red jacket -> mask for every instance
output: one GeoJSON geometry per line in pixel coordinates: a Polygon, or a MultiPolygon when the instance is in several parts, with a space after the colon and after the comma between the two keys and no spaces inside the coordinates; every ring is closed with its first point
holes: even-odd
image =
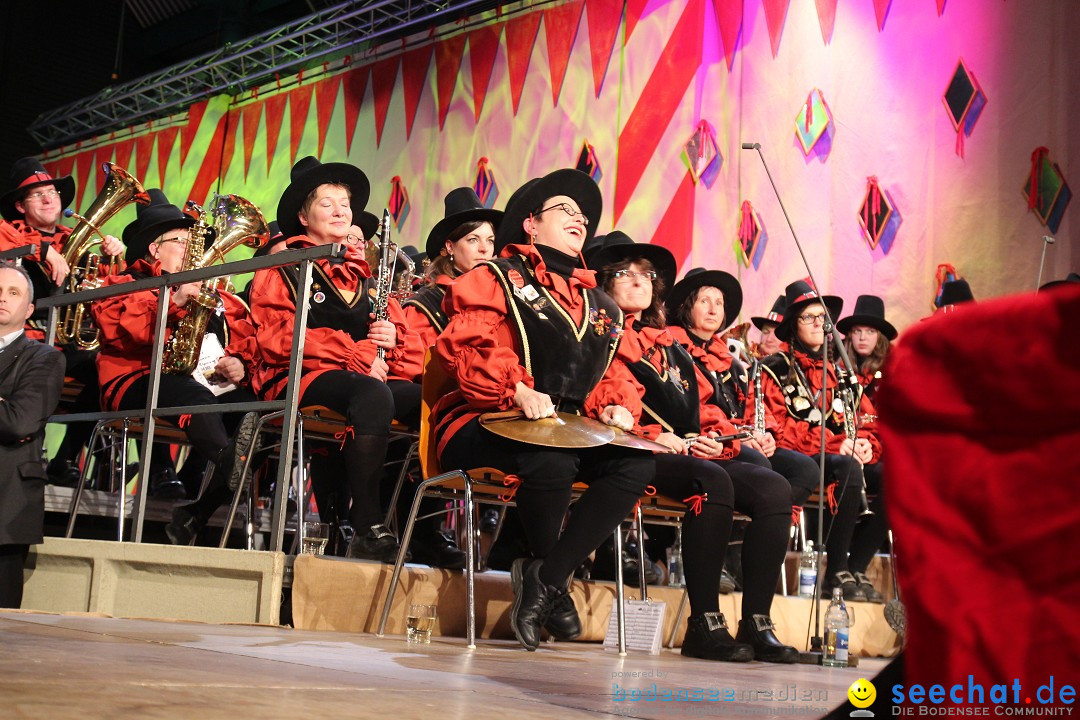
{"type": "MultiPolygon", "coordinates": [[[[434,345],[439,333],[428,315],[414,304],[408,304],[402,308],[408,327],[420,336],[423,347],[428,348],[434,345]]],[[[453,283],[453,278],[447,275],[440,275],[435,280],[435,284],[445,290],[453,283]]]]}

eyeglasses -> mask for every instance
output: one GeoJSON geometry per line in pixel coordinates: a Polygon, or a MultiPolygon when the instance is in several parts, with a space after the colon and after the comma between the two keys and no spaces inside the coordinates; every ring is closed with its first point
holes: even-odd
{"type": "Polygon", "coordinates": [[[826,315],[824,313],[818,314],[811,315],[807,314],[801,315],[797,317],[798,322],[803,325],[815,325],[819,324],[824,325],[826,315]]]}
{"type": "Polygon", "coordinates": [[[538,215],[553,209],[560,208],[570,217],[574,217],[580,214],[583,224],[587,226],[589,223],[587,216],[585,216],[583,211],[575,211],[572,206],[567,203],[559,203],[542,209],[534,214],[538,215]]]}
{"type": "Polygon", "coordinates": [[[49,189],[51,190],[39,191],[28,194],[25,198],[26,201],[42,202],[48,199],[56,198],[60,195],[56,189],[49,189]]]}
{"type": "Polygon", "coordinates": [[[652,281],[657,278],[657,273],[653,271],[638,272],[627,270],[614,271],[613,276],[615,279],[628,278],[632,279],[636,278],[644,280],[652,281]]]}

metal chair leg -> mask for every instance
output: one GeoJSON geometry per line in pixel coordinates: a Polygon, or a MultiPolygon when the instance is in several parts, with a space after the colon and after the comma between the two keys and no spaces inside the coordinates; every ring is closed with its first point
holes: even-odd
{"type": "MultiPolygon", "coordinates": [[[[124,533],[126,506],[126,484],[123,471],[119,480],[118,493],[118,541],[123,542],[124,538],[124,533]]],[[[124,418],[122,423],[120,453],[121,459],[121,467],[126,469],[130,423],[129,419],[124,418]]],[[[140,469],[139,483],[149,483],[149,467],[140,469]]]]}
{"type": "MultiPolygon", "coordinates": [[[[262,431],[266,421],[272,418],[280,417],[282,412],[268,414],[260,417],[257,422],[252,437],[251,443],[245,453],[244,463],[242,468],[241,481],[234,492],[225,524],[225,528],[219,543],[219,548],[225,548],[230,530],[236,514],[240,498],[245,488],[244,480],[251,471],[253,456],[252,448],[254,448],[257,439],[262,431]]],[[[250,506],[250,483],[248,483],[249,493],[248,491],[249,503],[248,523],[249,527],[253,517],[250,506]]],[[[252,549],[251,536],[252,530],[248,530],[248,549],[252,549]]]]}
{"type": "Polygon", "coordinates": [[[64,538],[71,538],[74,532],[78,511],[93,455],[95,444],[99,438],[104,421],[99,421],[94,427],[88,442],[86,458],[77,486],[71,500],[69,508],[69,518],[64,538]]]}
{"type": "MultiPolygon", "coordinates": [[[[635,519],[634,521],[637,532],[637,540],[639,568],[640,596],[640,600],[644,602],[648,600],[648,595],[646,577],[644,542],[645,535],[644,534],[642,510],[639,504],[635,509],[635,519]]],[[[621,564],[621,556],[618,560],[621,564]]]]}
{"type": "Polygon", "coordinates": [[[674,621],[671,633],[668,640],[667,646],[669,649],[674,648],[674,644],[676,635],[681,623],[682,617],[685,612],[688,605],[688,594],[685,588],[682,589],[681,600],[674,621]]]}
{"type": "Polygon", "coordinates": [[[614,533],[616,580],[616,611],[618,635],[618,653],[620,657],[626,656],[625,614],[625,599],[622,554],[623,546],[621,522],[614,533]]]}
{"type": "Polygon", "coordinates": [[[404,459],[393,491],[390,500],[384,522],[388,529],[395,532],[397,531],[396,511],[397,503],[411,464],[418,452],[419,442],[414,440],[411,444],[404,459]]]}
{"type": "MultiPolygon", "coordinates": [[[[475,542],[466,543],[466,567],[465,571],[467,616],[467,648],[476,649],[475,638],[476,633],[475,608],[475,591],[474,586],[476,551],[479,541],[479,534],[476,530],[476,511],[472,491],[472,480],[468,475],[463,473],[465,486],[465,511],[466,533],[468,537],[475,538],[475,542]]],[[[407,544],[403,544],[403,548],[407,548],[407,544]]]]}

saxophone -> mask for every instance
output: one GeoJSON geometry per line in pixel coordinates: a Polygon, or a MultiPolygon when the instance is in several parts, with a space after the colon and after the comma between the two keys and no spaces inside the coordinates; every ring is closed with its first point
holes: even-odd
{"type": "MultiPolygon", "coordinates": [[[[207,266],[217,260],[224,262],[227,253],[243,244],[256,249],[269,240],[269,228],[259,209],[244,198],[234,195],[217,195],[209,208],[214,225],[206,223],[203,209],[190,200],[184,211],[196,217],[196,223],[189,231],[188,241],[182,272],[207,266]],[[205,248],[205,240],[211,232],[215,233],[213,242],[209,248],[205,248]]],[[[191,301],[187,314],[181,319],[171,335],[164,350],[162,371],[169,374],[190,374],[198,364],[202,344],[211,316],[222,304],[218,293],[220,278],[211,278],[203,281],[199,295],[191,301]]]]}
{"type": "MultiPolygon", "coordinates": [[[[384,209],[384,213],[381,226],[379,249],[380,253],[377,274],[376,294],[373,306],[374,321],[385,321],[388,317],[388,303],[392,289],[394,260],[396,259],[396,246],[392,243],[390,230],[391,220],[389,211],[384,209]]],[[[385,360],[386,351],[384,347],[379,347],[376,354],[379,359],[385,360]]]]}

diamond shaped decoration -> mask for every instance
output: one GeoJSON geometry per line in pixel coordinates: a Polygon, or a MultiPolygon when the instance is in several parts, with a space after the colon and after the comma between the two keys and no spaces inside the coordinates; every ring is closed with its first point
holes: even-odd
{"type": "Polygon", "coordinates": [[[1053,233],[1057,232],[1066,209],[1071,199],[1071,190],[1058,164],[1050,161],[1047,148],[1038,148],[1033,155],[1033,170],[1036,177],[1036,186],[1032,194],[1032,172],[1030,172],[1021,190],[1024,196],[1029,199],[1029,206],[1041,223],[1053,233]]]}
{"type": "Polygon", "coordinates": [[[970,135],[987,102],[987,98],[977,80],[961,58],[942,97],[943,102],[950,120],[957,134],[957,154],[963,157],[963,138],[970,135]]]}
{"type": "Polygon", "coordinates": [[[723,160],[718,148],[715,136],[715,131],[709,122],[702,119],[690,139],[684,145],[681,156],[690,171],[692,179],[695,184],[700,182],[710,189],[718,176],[723,160]]]}
{"type": "MultiPolygon", "coordinates": [[[[814,88],[809,94],[806,101],[795,118],[795,131],[805,156],[809,155],[823,138],[831,138],[833,126],[833,117],[820,89],[814,88]]],[[[831,143],[821,143],[826,145],[831,143]]]]}
{"type": "Polygon", "coordinates": [[[576,165],[576,169],[589,175],[598,185],[603,175],[600,165],[594,146],[590,144],[588,140],[585,140],[576,165]]]}
{"type": "Polygon", "coordinates": [[[883,253],[888,254],[900,226],[902,218],[888,191],[881,188],[875,175],[867,178],[867,187],[859,211],[859,223],[864,237],[872,250],[876,250],[880,246],[883,253]]]}
{"type": "Polygon", "coordinates": [[[762,260],[768,239],[760,214],[754,211],[749,201],[744,201],[741,208],[739,229],[734,244],[736,259],[746,267],[752,266],[757,271],[762,260]]]}
{"type": "Polygon", "coordinates": [[[473,188],[484,207],[488,209],[492,209],[499,194],[498,186],[493,171],[488,167],[489,160],[485,157],[481,157],[477,165],[477,173],[474,182],[473,188]]]}
{"type": "Polygon", "coordinates": [[[406,219],[411,209],[411,206],[408,193],[400,176],[394,176],[391,181],[392,187],[387,207],[391,215],[394,220],[397,231],[401,232],[406,219]]]}

